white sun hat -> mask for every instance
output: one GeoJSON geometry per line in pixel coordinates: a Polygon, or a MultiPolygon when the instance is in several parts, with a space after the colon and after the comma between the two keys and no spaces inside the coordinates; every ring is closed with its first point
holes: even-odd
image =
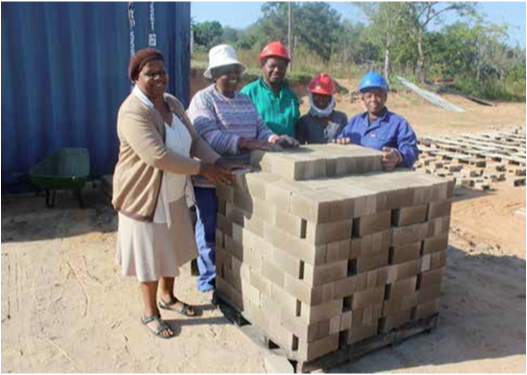
{"type": "Polygon", "coordinates": [[[242,75],[246,70],[246,66],[238,61],[236,51],[230,45],[222,44],[223,45],[218,45],[210,49],[209,54],[209,65],[207,69],[204,73],[204,78],[212,79],[211,70],[218,67],[236,64],[242,66],[242,75]]]}

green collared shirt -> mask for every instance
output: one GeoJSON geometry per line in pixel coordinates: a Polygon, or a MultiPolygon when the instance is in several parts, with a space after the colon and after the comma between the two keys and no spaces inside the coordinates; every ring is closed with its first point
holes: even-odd
{"type": "Polygon", "coordinates": [[[278,95],[277,95],[266,85],[262,77],[260,79],[249,84],[242,88],[241,93],[249,96],[256,108],[258,113],[269,128],[277,135],[284,135],[295,136],[295,125],[300,116],[298,99],[296,95],[289,87],[287,83],[283,83],[282,87],[278,95]]]}

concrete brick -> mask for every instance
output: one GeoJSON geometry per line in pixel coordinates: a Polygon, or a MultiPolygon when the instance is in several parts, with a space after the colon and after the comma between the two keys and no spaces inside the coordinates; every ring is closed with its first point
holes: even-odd
{"type": "Polygon", "coordinates": [[[329,320],[329,333],[330,335],[341,332],[340,331],[341,319],[341,317],[342,316],[338,315],[333,317],[329,320]]]}
{"type": "Polygon", "coordinates": [[[295,297],[288,293],[281,287],[273,283],[271,286],[271,299],[275,302],[280,306],[281,316],[287,315],[288,316],[295,317],[297,314],[297,301],[298,301],[295,297]]]}
{"type": "Polygon", "coordinates": [[[302,261],[290,255],[286,252],[276,247],[273,247],[272,259],[274,264],[283,271],[289,274],[295,278],[300,278],[303,267],[301,265],[302,261]]]}
{"type": "Polygon", "coordinates": [[[363,325],[356,327],[352,327],[349,331],[348,339],[347,341],[348,345],[356,343],[366,339],[367,338],[377,335],[378,326],[378,322],[375,322],[369,325],[363,325]]]}
{"type": "Polygon", "coordinates": [[[285,281],[285,273],[279,268],[271,261],[267,260],[263,260],[262,267],[262,276],[268,279],[273,283],[281,287],[284,287],[285,281]]]}
{"type": "Polygon", "coordinates": [[[357,273],[363,273],[377,269],[384,266],[388,265],[389,255],[388,247],[386,250],[379,252],[377,256],[361,257],[357,258],[356,262],[357,266],[357,273]]]}
{"type": "Polygon", "coordinates": [[[325,263],[326,257],[327,246],[323,245],[319,246],[311,245],[300,239],[297,239],[290,235],[286,232],[276,227],[264,223],[264,239],[272,245],[281,249],[287,249],[288,254],[307,263],[314,265],[325,263]]]}
{"type": "Polygon", "coordinates": [[[351,310],[348,311],[345,312],[344,311],[340,317],[340,330],[343,331],[350,329],[352,326],[352,317],[353,315],[351,310]]]}
{"type": "Polygon", "coordinates": [[[363,216],[353,220],[353,235],[358,237],[362,237],[369,234],[376,232],[380,232],[385,230],[391,227],[391,211],[386,211],[372,215],[363,216]]]}
{"type": "Polygon", "coordinates": [[[395,189],[387,191],[387,209],[394,209],[403,207],[408,206],[412,206],[414,203],[414,190],[407,188],[401,188],[399,189],[395,189]]]}
{"type": "Polygon", "coordinates": [[[431,254],[426,254],[421,258],[420,259],[420,272],[425,272],[430,270],[431,264],[431,258],[432,258],[431,254]]]}
{"type": "Polygon", "coordinates": [[[392,299],[384,301],[382,309],[382,316],[387,317],[385,316],[396,314],[399,312],[407,310],[412,308],[418,305],[419,301],[419,291],[414,291],[414,292],[402,296],[397,299],[392,299]]]}
{"type": "Polygon", "coordinates": [[[385,333],[402,326],[410,321],[412,316],[412,310],[410,309],[408,310],[400,311],[389,315],[384,319],[384,324],[382,324],[380,329],[381,333],[385,333]]]}
{"type": "Polygon", "coordinates": [[[232,256],[228,253],[221,247],[217,246],[216,249],[216,264],[217,274],[221,277],[222,277],[224,269],[232,270],[232,256]]]}
{"type": "Polygon", "coordinates": [[[318,358],[324,355],[332,352],[338,349],[339,338],[339,334],[337,333],[318,340],[311,343],[299,343],[298,356],[299,360],[308,361],[318,358]]]}
{"type": "Polygon", "coordinates": [[[357,292],[353,295],[352,310],[362,309],[367,306],[382,302],[384,298],[384,294],[385,288],[383,287],[377,287],[377,288],[360,292],[357,292]]]}
{"type": "Polygon", "coordinates": [[[347,276],[348,266],[348,259],[342,261],[320,265],[315,266],[305,263],[304,268],[304,274],[303,281],[309,285],[314,286],[325,284],[339,280],[343,279],[347,276]]]}
{"type": "Polygon", "coordinates": [[[301,191],[292,195],[290,208],[291,213],[308,221],[314,223],[321,223],[330,222],[331,218],[331,208],[334,198],[327,195],[321,195],[321,193],[317,191],[301,191]]]}
{"type": "Polygon", "coordinates": [[[243,260],[243,247],[240,242],[235,241],[232,237],[228,236],[225,236],[225,243],[224,247],[225,251],[239,260],[243,260]]]}
{"type": "Polygon", "coordinates": [[[221,184],[216,187],[216,196],[220,199],[224,200],[224,201],[232,204],[234,199],[234,188],[231,186],[221,184]]]}
{"type": "Polygon", "coordinates": [[[393,247],[392,254],[392,264],[397,264],[404,263],[409,261],[414,260],[419,258],[422,244],[420,241],[415,243],[403,244],[393,247]]]}
{"type": "Polygon", "coordinates": [[[426,238],[423,244],[423,254],[428,254],[441,251],[445,251],[448,246],[448,238],[449,234],[447,232],[434,237],[426,238]]]}
{"type": "Polygon", "coordinates": [[[425,319],[429,317],[435,313],[439,311],[440,305],[439,299],[435,299],[428,301],[421,304],[417,306],[416,313],[416,319],[425,319]]]}
{"type": "Polygon", "coordinates": [[[320,223],[306,222],[307,226],[305,236],[306,241],[312,244],[319,245],[349,239],[350,237],[352,226],[352,219],[342,221],[327,223],[320,223]]]}
{"type": "Polygon", "coordinates": [[[393,300],[400,299],[406,295],[410,295],[416,291],[417,276],[405,279],[399,280],[393,283],[389,289],[390,290],[389,295],[389,300],[393,300]]]}
{"type": "Polygon", "coordinates": [[[335,282],[335,287],[334,296],[336,299],[346,297],[348,297],[354,294],[356,289],[357,277],[355,276],[350,276],[352,277],[347,277],[338,281],[335,282]]]}
{"type": "Polygon", "coordinates": [[[289,294],[293,296],[297,299],[301,301],[305,304],[309,306],[318,305],[326,302],[333,299],[331,294],[333,293],[332,288],[324,285],[313,287],[301,280],[296,279],[288,274],[285,274],[284,279],[284,290],[289,294]]]}
{"type": "Polygon", "coordinates": [[[439,268],[444,267],[446,262],[446,251],[440,251],[432,254],[431,255],[431,261],[430,268],[431,270],[439,268]]]}
{"type": "Polygon", "coordinates": [[[330,319],[335,316],[341,315],[342,311],[343,302],[340,298],[339,300],[335,300],[319,305],[313,306],[309,306],[301,302],[300,315],[299,319],[308,324],[325,320],[330,319]]]}
{"type": "Polygon", "coordinates": [[[402,227],[398,227],[392,228],[393,235],[392,236],[392,243],[394,246],[411,243],[419,242],[425,239],[428,235],[429,228],[429,224],[427,221],[426,223],[416,224],[410,226],[402,227]]]}
{"type": "Polygon", "coordinates": [[[259,292],[268,296],[271,296],[271,280],[268,279],[264,277],[260,273],[255,271],[251,269],[250,274],[250,281],[251,285],[255,287],[259,292]]]}
{"type": "Polygon", "coordinates": [[[428,212],[428,216],[427,219],[430,220],[437,218],[446,216],[450,216],[452,205],[452,201],[449,199],[445,200],[439,201],[434,201],[429,204],[428,212]]]}
{"type": "Polygon", "coordinates": [[[274,212],[275,212],[274,222],[277,227],[282,229],[292,235],[296,238],[306,238],[306,228],[308,224],[307,221],[297,216],[293,215],[286,211],[277,208],[274,212]]]}
{"type": "Polygon", "coordinates": [[[346,240],[328,243],[327,246],[326,263],[332,263],[347,259],[349,259],[350,249],[351,245],[351,241],[347,238],[346,240]]]}
{"type": "Polygon", "coordinates": [[[442,181],[435,184],[434,185],[432,190],[432,194],[431,201],[440,201],[448,199],[449,183],[448,181],[442,181]]]}
{"type": "Polygon", "coordinates": [[[411,225],[421,223],[426,221],[427,209],[428,209],[427,205],[420,205],[418,206],[404,207],[392,210],[392,226],[396,226],[398,227],[411,225]]]}
{"type": "Polygon", "coordinates": [[[299,319],[298,317],[284,316],[282,319],[282,326],[291,332],[299,338],[299,342],[307,342],[309,343],[320,339],[329,335],[330,320],[329,319],[319,322],[308,324],[299,319]]]}
{"type": "Polygon", "coordinates": [[[441,285],[439,284],[434,284],[426,288],[421,288],[418,292],[418,303],[421,304],[439,298],[441,294],[441,285]]]}
{"type": "Polygon", "coordinates": [[[281,179],[280,177],[275,175],[263,172],[256,172],[252,173],[248,173],[244,175],[245,179],[245,189],[248,195],[254,198],[260,199],[265,201],[266,197],[266,186],[275,182],[281,179]]]}
{"type": "Polygon", "coordinates": [[[217,229],[218,229],[222,232],[227,235],[232,236],[232,222],[231,222],[224,216],[220,214],[217,214],[217,229]]]}
{"type": "Polygon", "coordinates": [[[439,268],[432,270],[421,274],[420,287],[420,289],[426,289],[433,286],[437,285],[441,285],[442,278],[443,276],[444,268],[439,268]]]}
{"type": "Polygon", "coordinates": [[[283,180],[279,180],[271,184],[266,185],[266,203],[270,204],[285,211],[290,211],[294,213],[291,209],[292,199],[293,195],[302,191],[302,187],[300,185],[293,182],[283,180]]]}
{"type": "Polygon", "coordinates": [[[411,261],[399,264],[394,266],[396,270],[396,280],[401,280],[405,279],[410,278],[417,275],[420,271],[421,263],[420,259],[416,259],[411,261]]]}

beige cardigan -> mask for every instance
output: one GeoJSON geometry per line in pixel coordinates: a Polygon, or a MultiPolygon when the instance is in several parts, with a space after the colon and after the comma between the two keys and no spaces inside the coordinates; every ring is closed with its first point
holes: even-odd
{"type": "MultiPolygon", "coordinates": [[[[152,222],[160,190],[163,172],[169,172],[177,174],[195,175],[199,173],[200,167],[200,162],[192,158],[188,158],[172,152],[165,147],[165,133],[164,122],[160,114],[156,110],[145,105],[135,94],[131,93],[122,104],[118,112],[117,133],[120,143],[118,160],[115,169],[113,179],[113,194],[112,203],[116,210],[137,220],[152,222]]],[[[220,156],[196,133],[181,104],[174,96],[166,95],[165,99],[171,112],[179,118],[190,132],[192,140],[191,157],[196,157],[208,163],[214,163],[220,156]]]]}

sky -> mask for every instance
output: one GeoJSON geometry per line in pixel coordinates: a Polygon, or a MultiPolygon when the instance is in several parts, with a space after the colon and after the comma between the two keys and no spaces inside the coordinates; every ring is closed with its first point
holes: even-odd
{"type": "MultiPolygon", "coordinates": [[[[215,2],[203,2],[191,1],[191,15],[196,22],[212,21],[215,20],[220,22],[224,26],[228,26],[236,28],[245,28],[257,20],[261,16],[260,9],[263,2],[225,2],[221,1],[215,2]]],[[[505,22],[512,26],[509,30],[509,44],[514,46],[518,44],[524,48],[526,44],[526,2],[478,2],[480,10],[488,15],[488,19],[497,24],[505,22]]],[[[332,7],[341,13],[344,18],[353,21],[366,22],[365,18],[359,10],[348,2],[328,2],[332,7]]]]}

